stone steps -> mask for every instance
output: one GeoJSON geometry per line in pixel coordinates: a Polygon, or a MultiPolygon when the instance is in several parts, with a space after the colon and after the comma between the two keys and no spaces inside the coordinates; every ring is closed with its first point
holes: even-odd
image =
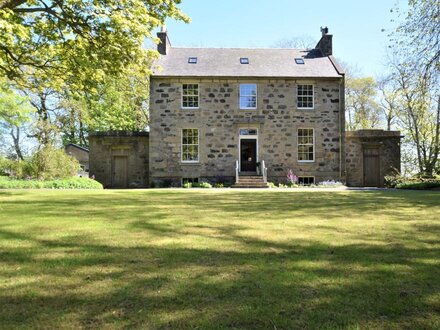
{"type": "Polygon", "coordinates": [[[237,181],[233,186],[232,184],[232,188],[269,188],[268,184],[264,182],[263,177],[258,175],[239,175],[238,183],[237,181]]]}

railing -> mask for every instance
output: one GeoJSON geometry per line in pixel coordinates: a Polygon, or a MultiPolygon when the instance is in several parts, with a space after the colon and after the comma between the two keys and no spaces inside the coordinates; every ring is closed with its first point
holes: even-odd
{"type": "Polygon", "coordinates": [[[236,160],[236,180],[235,180],[237,184],[239,181],[239,162],[240,161],[236,160]]]}
{"type": "Polygon", "coordinates": [[[260,163],[260,170],[262,174],[264,183],[267,183],[267,166],[266,168],[265,163],[263,159],[260,163]]]}

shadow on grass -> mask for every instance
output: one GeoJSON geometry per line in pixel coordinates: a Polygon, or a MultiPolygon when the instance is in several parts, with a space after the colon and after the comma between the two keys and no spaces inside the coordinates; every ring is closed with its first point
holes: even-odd
{"type": "MultiPolygon", "coordinates": [[[[66,326],[91,328],[102,327],[149,328],[351,328],[358,326],[365,328],[438,328],[440,320],[439,284],[440,226],[430,219],[405,215],[404,209],[430,206],[438,214],[436,198],[375,193],[333,195],[326,193],[303,197],[280,194],[259,195],[229,193],[224,195],[182,194],[156,195],[139,193],[127,195],[119,192],[111,195],[115,200],[109,204],[109,196],[90,196],[79,204],[77,198],[65,196],[57,200],[28,199],[25,206],[10,200],[3,213],[5,221],[1,226],[0,273],[5,280],[0,293],[0,321],[7,329],[21,326],[49,328],[66,326]],[[362,217],[387,214],[393,221],[410,223],[404,229],[393,233],[393,241],[353,243],[349,241],[337,242],[335,223],[316,226],[317,230],[335,231],[335,242],[304,238],[293,241],[276,241],[243,234],[243,230],[250,229],[258,222],[292,220],[306,213],[324,219],[344,219],[344,211],[362,217]],[[13,214],[20,208],[34,211],[33,217],[44,219],[51,230],[63,230],[58,227],[50,227],[51,220],[84,214],[84,219],[93,222],[95,216],[116,227],[121,238],[117,242],[99,235],[105,224],[85,233],[77,233],[67,226],[63,237],[50,237],[44,232],[12,226],[13,214]],[[217,245],[200,242],[184,246],[176,239],[188,233],[189,228],[197,231],[191,235],[219,241],[217,245]],[[237,245],[237,250],[221,248],[223,242],[237,245]],[[238,222],[228,223],[228,216],[238,222]],[[161,239],[171,240],[159,245],[161,239]]],[[[27,219],[18,218],[15,222],[19,225],[27,219]]]]}

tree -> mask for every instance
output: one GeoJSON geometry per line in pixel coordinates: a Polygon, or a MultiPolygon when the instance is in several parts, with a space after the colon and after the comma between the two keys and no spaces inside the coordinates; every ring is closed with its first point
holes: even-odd
{"type": "Polygon", "coordinates": [[[316,46],[317,42],[314,38],[308,35],[300,35],[302,36],[291,37],[293,38],[288,38],[280,40],[274,44],[273,48],[283,48],[304,49],[312,49],[316,46]]]}
{"type": "Polygon", "coordinates": [[[2,140],[12,139],[13,148],[17,158],[22,160],[24,159],[21,144],[21,135],[23,124],[28,121],[30,118],[31,109],[28,98],[24,97],[11,88],[5,79],[0,79],[0,135],[2,136],[2,140]]]}
{"type": "Polygon", "coordinates": [[[409,9],[408,12],[402,14],[397,7],[398,14],[404,18],[396,30],[392,35],[392,41],[395,51],[398,51],[400,55],[404,55],[407,60],[411,59],[412,64],[423,68],[423,73],[430,72],[431,75],[438,75],[440,68],[440,5],[438,0],[408,0],[409,9]]]}
{"type": "Polygon", "coordinates": [[[409,0],[409,11],[403,14],[398,11],[401,19],[403,17],[395,32],[391,34],[392,59],[390,63],[397,90],[400,94],[401,109],[399,113],[399,118],[403,128],[410,138],[410,142],[414,145],[419,171],[422,175],[432,176],[439,166],[440,138],[440,90],[439,86],[440,60],[440,8],[438,0],[409,0]]]}
{"type": "Polygon", "coordinates": [[[398,101],[400,105],[399,116],[400,124],[404,131],[410,138],[408,142],[413,144],[417,157],[417,161],[419,173],[426,176],[433,176],[438,163],[440,148],[439,140],[440,136],[440,99],[434,97],[435,93],[431,93],[437,88],[435,81],[429,73],[422,68],[418,70],[410,65],[403,59],[396,59],[392,62],[393,76],[394,80],[397,85],[398,101]]]}
{"type": "Polygon", "coordinates": [[[177,7],[181,0],[135,0],[129,1],[107,0],[100,1],[84,0],[71,0],[67,1],[45,0],[24,1],[20,0],[0,0],[0,69],[0,73],[17,82],[26,83],[29,77],[50,77],[45,83],[50,83],[50,88],[55,89],[62,87],[66,80],[87,86],[97,81],[102,81],[106,75],[118,74],[130,65],[137,65],[138,70],[148,72],[150,59],[157,53],[142,46],[146,38],[154,39],[152,33],[154,28],[164,23],[166,17],[189,21],[177,7]]]}
{"type": "Polygon", "coordinates": [[[400,96],[398,91],[391,76],[379,79],[377,85],[377,89],[379,93],[379,101],[378,105],[386,124],[386,128],[389,132],[395,124],[398,118],[399,106],[399,98],[400,96]]]}
{"type": "Polygon", "coordinates": [[[346,98],[347,128],[348,130],[367,129],[377,128],[380,123],[380,114],[378,108],[379,108],[375,98],[377,93],[376,88],[377,86],[375,80],[371,77],[362,77],[358,78],[351,78],[346,80],[346,98]]]}
{"type": "Polygon", "coordinates": [[[73,96],[67,90],[64,95],[63,106],[66,110],[63,117],[59,118],[61,124],[61,128],[65,141],[73,142],[78,139],[80,144],[84,144],[84,129],[86,128],[95,131],[120,130],[145,130],[148,124],[148,106],[149,96],[147,92],[149,88],[148,79],[134,69],[128,73],[115,77],[107,76],[104,82],[95,87],[96,93],[90,93],[86,90],[73,96]],[[74,136],[76,131],[79,136],[74,136]]]}

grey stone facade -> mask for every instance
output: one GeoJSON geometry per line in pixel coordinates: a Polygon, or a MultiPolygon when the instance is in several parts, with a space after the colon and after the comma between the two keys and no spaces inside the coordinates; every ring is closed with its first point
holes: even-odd
{"type": "Polygon", "coordinates": [[[196,177],[202,180],[232,182],[235,178],[235,161],[239,159],[239,128],[256,128],[258,132],[257,152],[259,161],[264,160],[268,169],[268,181],[284,182],[289,168],[299,176],[315,176],[315,182],[330,179],[342,180],[344,173],[343,142],[344,131],[343,78],[335,79],[211,79],[202,78],[198,79],[153,78],[151,82],[150,135],[150,181],[160,185],[166,179],[174,184],[179,186],[182,178],[196,177]],[[199,128],[199,162],[195,164],[186,164],[181,162],[181,135],[184,128],[199,128]],[[297,135],[298,128],[313,128],[315,137],[315,161],[308,163],[298,162],[297,135]],[[242,110],[239,106],[239,83],[257,83],[257,110],[242,110]],[[182,83],[199,83],[199,109],[181,109],[181,95],[182,83]],[[314,109],[298,109],[296,98],[297,84],[314,84],[314,109]]]}
{"type": "Polygon", "coordinates": [[[106,132],[92,133],[89,137],[89,145],[90,155],[89,159],[90,169],[89,175],[94,176],[96,180],[103,184],[104,188],[140,188],[149,186],[148,174],[149,162],[149,134],[146,132],[127,132],[120,131],[116,132],[106,132]],[[124,161],[124,168],[117,170],[118,163],[114,161],[119,159],[124,161]]]}

